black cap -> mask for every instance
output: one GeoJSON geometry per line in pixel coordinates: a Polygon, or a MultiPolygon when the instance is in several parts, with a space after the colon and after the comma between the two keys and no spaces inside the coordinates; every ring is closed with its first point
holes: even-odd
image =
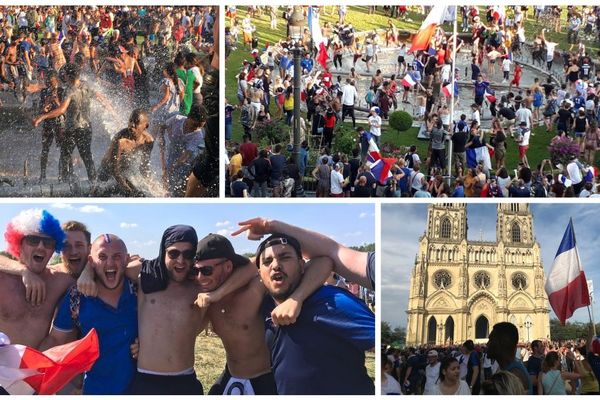
{"type": "Polygon", "coordinates": [[[283,234],[279,234],[277,233],[272,235],[259,244],[256,254],[256,260],[255,260],[257,267],[260,267],[260,257],[262,253],[266,248],[281,244],[285,245],[289,245],[293,247],[297,254],[299,258],[302,258],[301,248],[300,244],[296,238],[283,234]]]}
{"type": "Polygon", "coordinates": [[[196,259],[199,260],[205,260],[217,258],[226,258],[232,261],[234,267],[244,265],[250,262],[250,260],[243,256],[236,254],[230,241],[225,236],[210,233],[199,241],[197,246],[196,259]]]}

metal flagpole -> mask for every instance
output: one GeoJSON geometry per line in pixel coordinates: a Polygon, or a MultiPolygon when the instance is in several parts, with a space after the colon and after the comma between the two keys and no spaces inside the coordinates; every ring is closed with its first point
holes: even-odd
{"type": "MultiPolygon", "coordinates": [[[[450,139],[453,133],[453,129],[455,120],[454,115],[454,105],[455,83],[455,68],[456,58],[457,36],[457,9],[455,5],[454,8],[453,39],[452,51],[451,84],[450,82],[451,89],[450,120],[449,129],[452,129],[449,133],[450,139]]],[[[452,140],[449,140],[448,145],[448,167],[447,183],[450,187],[451,182],[452,172],[452,159],[453,145],[452,140]]]]}
{"type": "MultiPolygon", "coordinates": [[[[581,263],[577,247],[577,243],[575,233],[574,226],[572,220],[572,218],[570,218],[570,223],[573,234],[576,256],[577,256],[578,266],[578,267],[581,272],[581,263]]],[[[591,303],[591,298],[588,293],[589,300],[590,304],[587,305],[587,308],[590,321],[593,331],[593,335],[596,336],[595,322],[592,316],[592,312],[590,307],[591,303]]],[[[586,286],[587,284],[587,279],[586,281],[586,286]]]]}

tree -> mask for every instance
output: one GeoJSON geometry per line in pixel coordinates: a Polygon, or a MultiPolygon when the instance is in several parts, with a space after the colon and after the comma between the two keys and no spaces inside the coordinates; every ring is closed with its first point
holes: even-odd
{"type": "MultiPolygon", "coordinates": [[[[582,338],[587,338],[588,334],[588,329],[589,323],[579,322],[567,322],[564,326],[560,325],[560,321],[557,319],[550,319],[550,329],[551,339],[559,341],[566,340],[574,340],[582,338]]],[[[600,324],[596,324],[596,332],[600,332],[600,324]]]]}
{"type": "Polygon", "coordinates": [[[396,111],[391,113],[389,117],[389,124],[392,128],[397,130],[398,133],[406,131],[412,127],[413,120],[412,116],[408,113],[404,111],[396,111]]]}
{"type": "Polygon", "coordinates": [[[406,332],[405,328],[397,327],[392,329],[390,324],[383,320],[381,327],[381,343],[384,345],[390,345],[396,348],[400,348],[404,346],[406,339],[406,332]]]}

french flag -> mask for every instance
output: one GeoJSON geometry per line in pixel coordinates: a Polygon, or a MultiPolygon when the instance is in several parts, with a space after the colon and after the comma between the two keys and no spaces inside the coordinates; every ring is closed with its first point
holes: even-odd
{"type": "Polygon", "coordinates": [[[570,220],[561,242],[553,263],[551,272],[546,281],[545,288],[551,306],[563,326],[566,320],[573,315],[574,311],[579,308],[590,305],[590,298],[585,274],[582,268],[577,249],[573,225],[571,220],[570,220]]]}
{"type": "Polygon", "coordinates": [[[372,151],[368,153],[366,160],[366,164],[370,167],[371,171],[381,184],[386,184],[388,179],[392,177],[391,168],[396,161],[394,158],[382,158],[380,153],[372,151]]]}
{"type": "Polygon", "coordinates": [[[401,83],[404,87],[412,87],[416,85],[416,81],[413,79],[411,75],[407,73],[402,80],[401,83]]]}
{"type": "Polygon", "coordinates": [[[491,103],[497,102],[496,101],[496,97],[492,90],[488,90],[486,88],[484,95],[487,101],[491,103]]]}
{"type": "Polygon", "coordinates": [[[468,148],[465,150],[466,154],[466,163],[469,168],[475,168],[479,161],[483,161],[484,165],[489,169],[491,169],[491,158],[490,151],[486,146],[482,146],[477,148],[468,148]]]}
{"type": "Polygon", "coordinates": [[[445,97],[451,97],[452,95],[451,89],[453,84],[449,83],[442,87],[442,91],[445,97]]]}
{"type": "Polygon", "coordinates": [[[447,13],[446,6],[437,4],[433,6],[433,7],[426,18],[421,25],[419,30],[413,39],[409,52],[415,52],[421,50],[427,50],[430,46],[431,37],[433,36],[437,27],[443,24],[445,17],[447,13]]]}
{"type": "Polygon", "coordinates": [[[48,395],[55,394],[77,375],[90,370],[99,356],[99,343],[96,331],[92,329],[84,338],[61,346],[54,347],[42,352],[30,347],[17,344],[11,345],[7,336],[0,333],[0,386],[12,395],[30,395],[35,393],[39,395],[48,395]]]}
{"type": "Polygon", "coordinates": [[[309,6],[308,11],[308,25],[311,36],[315,47],[318,48],[318,53],[316,59],[319,64],[324,68],[322,69],[327,69],[327,61],[329,58],[327,50],[327,44],[328,40],[322,35],[322,31],[320,25],[320,21],[319,14],[314,10],[312,6],[309,6]]]}

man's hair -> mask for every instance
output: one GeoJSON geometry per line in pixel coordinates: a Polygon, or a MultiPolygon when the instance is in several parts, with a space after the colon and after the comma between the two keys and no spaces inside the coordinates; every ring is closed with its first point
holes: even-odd
{"type": "Polygon", "coordinates": [[[91,242],[91,234],[88,230],[86,225],[80,222],[71,220],[73,221],[67,221],[62,224],[62,228],[64,232],[76,232],[78,231],[83,233],[85,237],[88,244],[92,243],[91,242]]]}
{"type": "Polygon", "coordinates": [[[501,338],[502,342],[508,346],[516,347],[518,340],[518,331],[515,325],[509,322],[501,322],[494,325],[493,330],[496,337],[501,338]]]}
{"type": "Polygon", "coordinates": [[[464,346],[467,350],[472,351],[474,350],[474,343],[473,341],[469,339],[463,343],[463,348],[464,346]]]}
{"type": "Polygon", "coordinates": [[[539,347],[542,342],[539,340],[533,340],[531,344],[531,346],[532,350],[538,347],[539,347]]]}

